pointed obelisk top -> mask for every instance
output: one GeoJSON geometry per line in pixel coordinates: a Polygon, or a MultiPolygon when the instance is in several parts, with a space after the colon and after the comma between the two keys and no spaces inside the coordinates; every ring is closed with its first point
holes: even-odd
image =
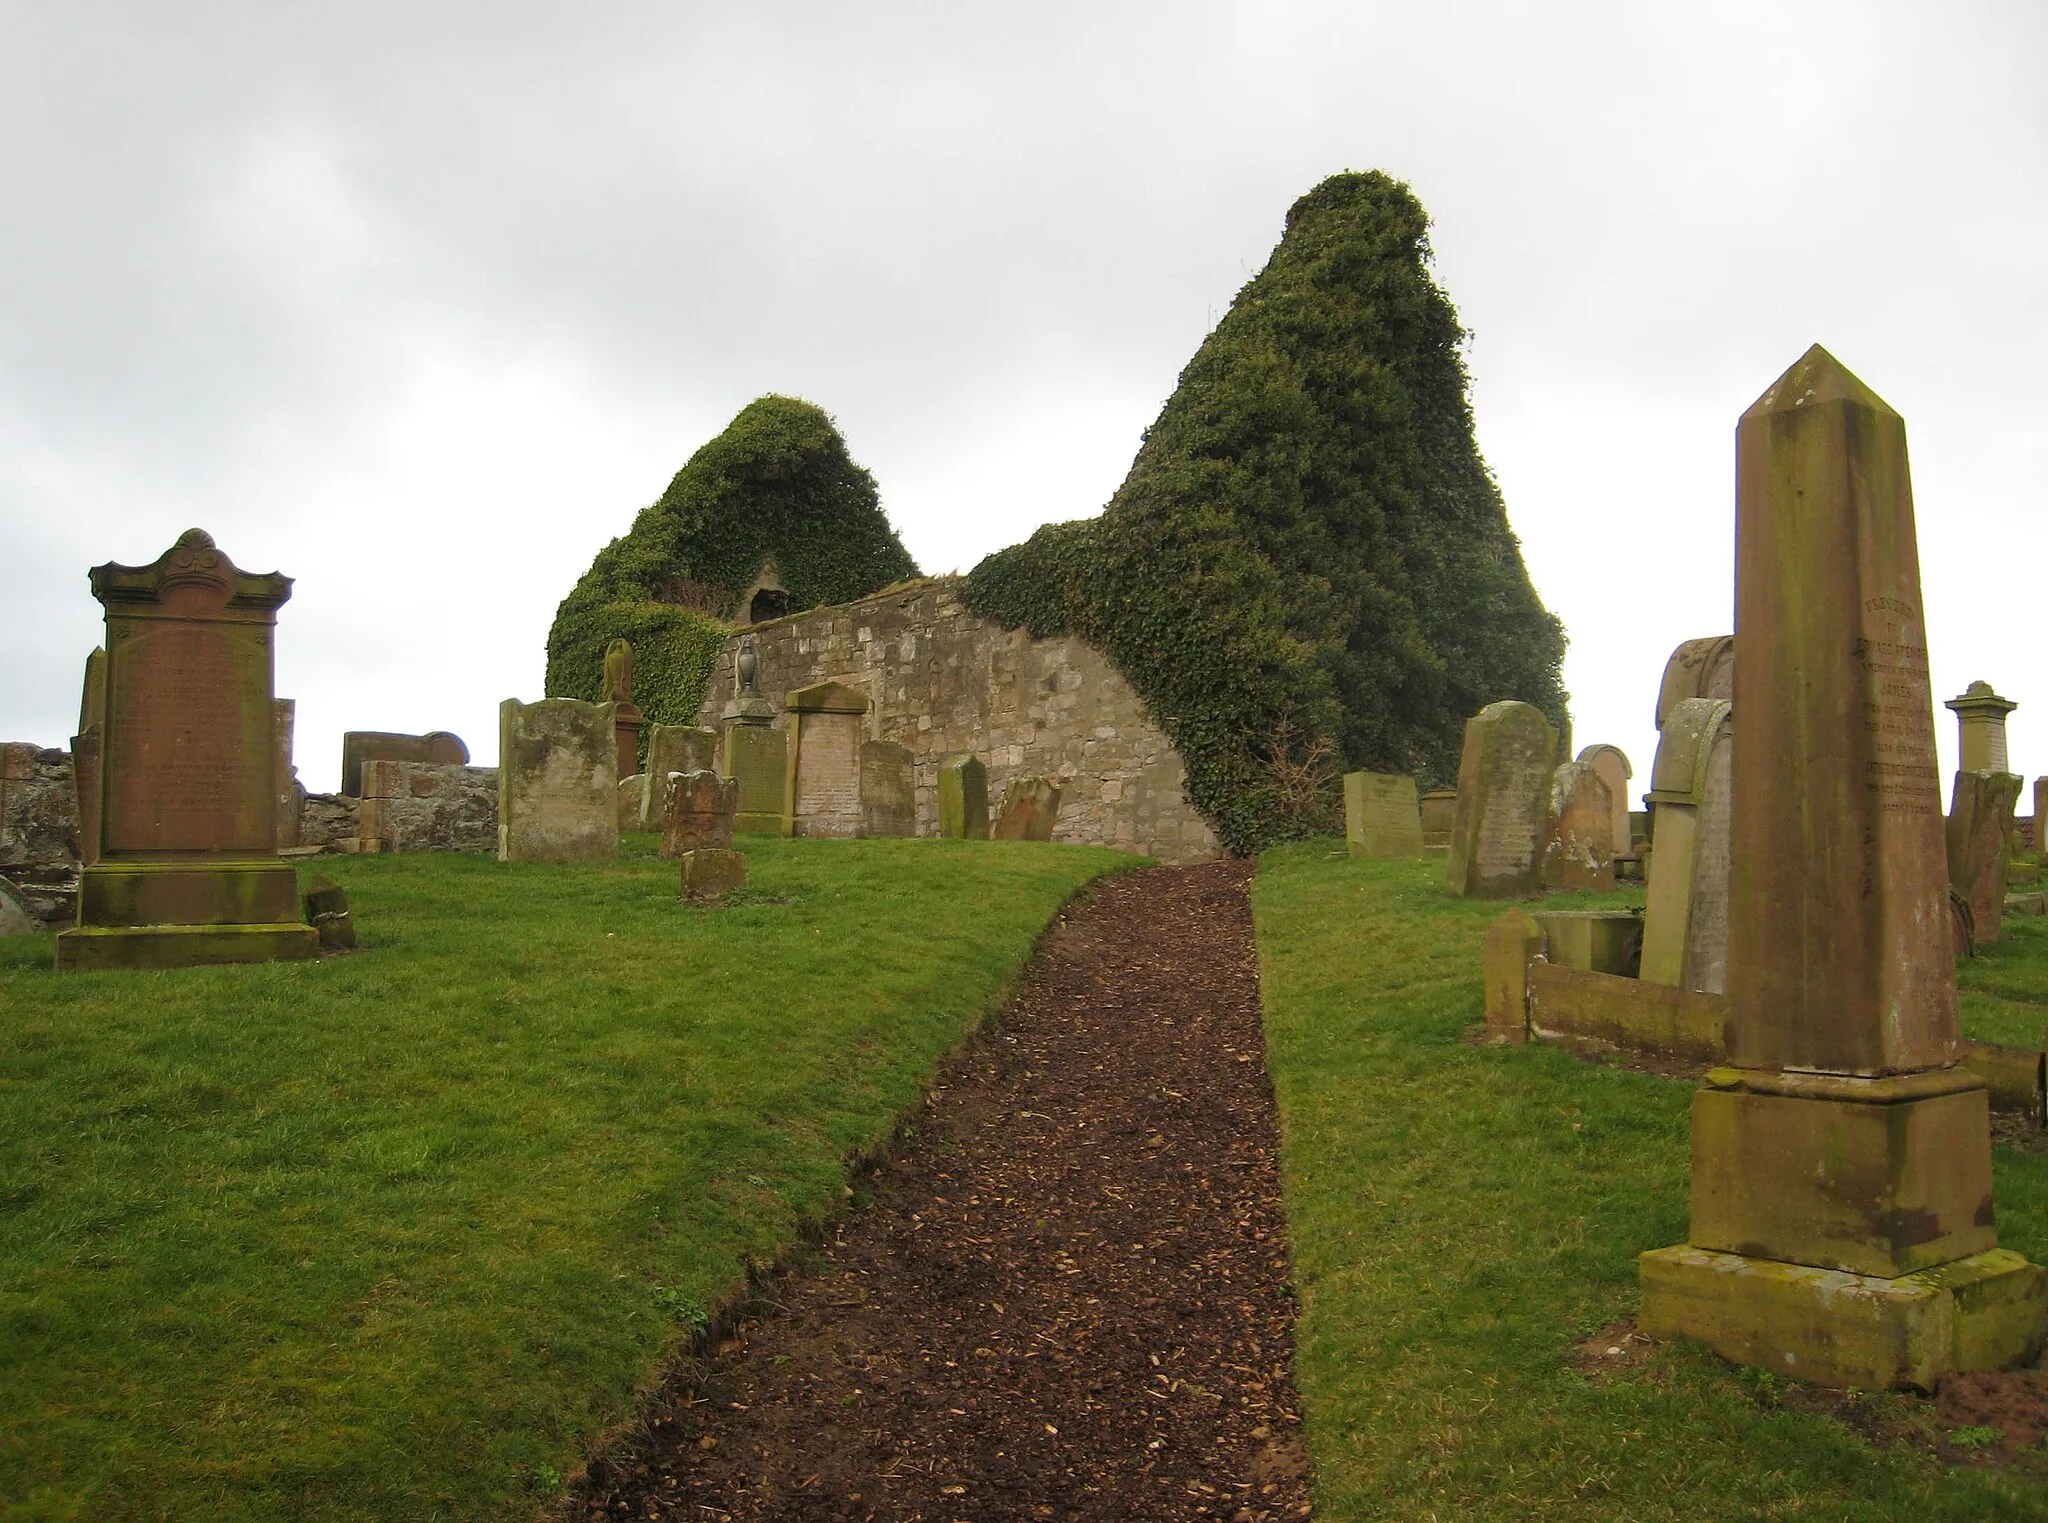
{"type": "Polygon", "coordinates": [[[1813,344],[1743,415],[1744,419],[1792,411],[1834,401],[1845,401],[1896,417],[1895,411],[1821,345],[1813,344]]]}

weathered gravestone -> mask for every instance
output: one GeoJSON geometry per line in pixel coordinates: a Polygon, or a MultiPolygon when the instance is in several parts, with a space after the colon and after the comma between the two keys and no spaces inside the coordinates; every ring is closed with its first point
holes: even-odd
{"type": "Polygon", "coordinates": [[[616,744],[616,774],[621,780],[639,775],[639,740],[643,716],[633,700],[632,687],[633,652],[630,643],[623,638],[614,638],[608,644],[604,660],[603,680],[605,701],[613,706],[616,744]]]}
{"type": "Polygon", "coordinates": [[[1724,993],[1727,951],[1733,734],[1728,700],[1683,699],[1666,716],[1652,773],[1650,795],[1657,812],[1656,848],[1650,857],[1640,976],[1645,981],[1710,993],[1724,993]]]}
{"type": "Polygon", "coordinates": [[[864,740],[859,747],[860,834],[864,837],[912,836],[915,832],[914,758],[908,748],[893,742],[864,740]]]}
{"type": "Polygon", "coordinates": [[[103,564],[90,571],[92,592],[107,610],[105,730],[97,785],[100,856],[81,874],[78,924],[56,938],[58,969],[176,966],[311,956],[319,950],[316,931],[302,919],[295,872],[277,856],[272,643],[278,607],[290,597],[290,577],[242,572],[202,530],[192,529],[149,567],[103,564]]]}
{"type": "Polygon", "coordinates": [[[1455,789],[1433,789],[1423,794],[1420,800],[1420,810],[1422,837],[1425,849],[1435,848],[1448,849],[1455,827],[1458,795],[1455,789]]]}
{"type": "Polygon", "coordinates": [[[1545,886],[1562,890],[1605,890],[1614,888],[1614,810],[1609,786],[1590,762],[1574,761],[1557,767],[1552,776],[1548,835],[1543,870],[1545,886]]]}
{"type": "Polygon", "coordinates": [[[298,781],[294,764],[295,700],[277,699],[274,704],[275,784],[276,788],[275,817],[276,841],[281,850],[299,845],[304,792],[298,781]]]}
{"type": "Polygon", "coordinates": [[[698,770],[673,776],[670,786],[659,856],[676,860],[686,853],[701,850],[728,850],[732,845],[741,786],[735,779],[721,778],[711,771],[698,770]]]}
{"type": "Polygon", "coordinates": [[[340,793],[343,797],[362,797],[361,776],[363,764],[369,761],[409,761],[441,766],[466,766],[470,759],[467,747],[460,737],[450,732],[438,731],[420,735],[386,732],[344,732],[340,793]]]}
{"type": "Polygon", "coordinates": [[[1625,753],[1613,745],[1596,743],[1581,750],[1576,760],[1592,766],[1609,788],[1612,809],[1611,838],[1616,855],[1630,855],[1634,852],[1630,816],[1629,784],[1632,777],[1632,767],[1625,753]]]}
{"type": "Polygon", "coordinates": [[[1375,858],[1419,856],[1424,849],[1419,800],[1413,776],[1352,772],[1342,778],[1348,853],[1352,856],[1375,858]]]}
{"type": "Polygon", "coordinates": [[[1012,779],[1006,789],[1000,814],[991,832],[992,839],[999,840],[1051,841],[1063,790],[1054,779],[1037,775],[1023,775],[1012,779]]]}
{"type": "Polygon", "coordinates": [[[612,706],[559,698],[528,704],[509,698],[501,704],[498,786],[499,860],[573,863],[616,858],[619,848],[616,765],[617,743],[612,706]]]}
{"type": "Polygon", "coordinates": [[[0,937],[41,933],[45,928],[41,922],[29,914],[11,883],[4,878],[0,878],[0,937]]]}
{"type": "Polygon", "coordinates": [[[647,758],[637,830],[663,831],[667,808],[667,793],[671,776],[698,771],[717,772],[720,756],[720,732],[710,727],[655,724],[647,728],[647,758]]]}
{"type": "Polygon", "coordinates": [[[1971,683],[1964,694],[1946,701],[1944,705],[1957,715],[1959,724],[1959,773],[1985,772],[2002,773],[2008,771],[2007,716],[2020,705],[1996,694],[1988,683],[1980,680],[1971,683]]]}
{"type": "Polygon", "coordinates": [[[1972,946],[1983,946],[2001,939],[2003,910],[2008,886],[2013,812],[2021,785],[2020,777],[2003,771],[1965,771],[1956,773],[1946,831],[1947,880],[1969,908],[1972,946]]]}
{"type": "Polygon", "coordinates": [[[861,834],[860,754],[864,717],[870,704],[864,694],[842,683],[827,681],[788,693],[785,700],[792,757],[788,814],[793,834],[806,837],[849,838],[861,834]]]}
{"type": "Polygon", "coordinates": [[[721,771],[736,782],[739,790],[735,829],[742,834],[790,835],[789,819],[785,811],[788,801],[787,739],[784,732],[757,725],[734,723],[726,725],[722,739],[721,771]]]}
{"type": "Polygon", "coordinates": [[[2048,777],[2036,778],[2033,788],[2033,814],[2034,826],[2032,844],[2034,851],[2048,854],[2048,777]]]}
{"type": "Polygon", "coordinates": [[[1453,895],[1478,898],[1529,897],[1541,892],[1553,776],[1557,761],[1557,733],[1540,711],[1528,704],[1512,700],[1492,703],[1466,722],[1456,806],[1445,885],[1453,895]]]}
{"type": "Polygon", "coordinates": [[[79,733],[72,740],[74,783],[78,823],[78,842],[81,864],[89,864],[99,859],[100,850],[99,813],[101,795],[100,770],[105,731],[107,654],[104,648],[96,647],[88,656],[82,689],[79,733]]]}
{"type": "Polygon", "coordinates": [[[1734,635],[1723,635],[1684,641],[1676,648],[1668,661],[1660,682],[1656,711],[1656,726],[1661,730],[1672,707],[1681,700],[1693,698],[1732,699],[1736,655],[1734,635]]]}
{"type": "Polygon", "coordinates": [[[946,757],[938,772],[938,802],[939,832],[942,837],[980,840],[989,838],[989,825],[986,768],[979,758],[967,753],[946,757]]]}
{"type": "Polygon", "coordinates": [[[641,773],[618,779],[615,792],[618,830],[623,835],[640,829],[648,779],[641,773]]]}
{"type": "Polygon", "coordinates": [[[680,859],[681,893],[686,901],[699,903],[715,901],[746,886],[746,858],[736,850],[703,848],[684,853],[680,859]]]}
{"type": "Polygon", "coordinates": [[[1999,1367],[2038,1355],[2048,1314],[2048,1275],[1996,1242],[1984,1082],[1957,1066],[1957,998],[1946,911],[1947,875],[1916,543],[1902,419],[1816,345],[1745,414],[1738,428],[1736,715],[1742,729],[1733,756],[1733,865],[1725,1032],[1729,1066],[1713,1069],[1693,1101],[1690,1243],[1641,1256],[1643,1331],[1697,1337],[1727,1357],[1825,1385],[1867,1389],[1932,1384],[1949,1369],[1999,1367]]]}

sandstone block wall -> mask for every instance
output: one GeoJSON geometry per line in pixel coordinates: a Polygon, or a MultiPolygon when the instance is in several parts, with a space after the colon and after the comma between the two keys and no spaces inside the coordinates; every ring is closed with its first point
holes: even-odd
{"type": "MultiPolygon", "coordinates": [[[[1183,761],[1130,686],[1103,655],[1075,637],[1040,640],[972,615],[959,601],[957,579],[938,577],[857,602],[753,625],[761,693],[779,706],[786,692],[824,681],[840,681],[867,694],[863,740],[899,743],[912,754],[915,831],[920,836],[938,835],[938,767],[953,752],[977,754],[988,767],[988,796],[998,799],[1011,777],[1032,772],[1057,777],[1064,786],[1054,839],[1123,847],[1172,863],[1206,860],[1222,854],[1214,833],[1185,797],[1183,761]]],[[[721,654],[698,723],[714,725],[733,692],[737,634],[721,654]]]]}
{"type": "Polygon", "coordinates": [[[70,753],[29,743],[0,743],[0,875],[14,885],[24,909],[51,929],[65,929],[72,923],[80,867],[77,806],[70,753]]]}
{"type": "Polygon", "coordinates": [[[498,769],[404,761],[365,761],[361,768],[362,797],[356,827],[362,850],[400,852],[441,850],[495,852],[498,845],[498,769]]]}

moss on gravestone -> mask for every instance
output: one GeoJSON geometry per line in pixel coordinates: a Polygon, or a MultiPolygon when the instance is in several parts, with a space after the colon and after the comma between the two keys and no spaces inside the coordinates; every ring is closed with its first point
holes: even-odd
{"type": "Polygon", "coordinates": [[[560,605],[548,638],[547,695],[602,701],[605,647],[619,636],[633,643],[634,701],[650,724],[692,724],[730,620],[766,563],[772,563],[783,596],[777,600],[782,614],[853,600],[917,575],[917,568],[884,516],[871,474],[852,460],[834,422],[821,408],[798,399],[768,394],[745,406],[722,433],[695,452],[656,502],[639,513],[629,531],[606,545],[560,605]]]}
{"type": "Polygon", "coordinates": [[[1337,827],[1336,775],[1348,769],[1415,774],[1427,787],[1455,779],[1464,720],[1494,700],[1523,699],[1564,724],[1563,626],[1538,600],[1473,431],[1458,315],[1431,275],[1427,214],[1407,186],[1377,172],[1334,175],[1294,204],[1280,245],[1189,363],[1119,489],[1098,519],[1053,525],[980,563],[966,579],[965,598],[976,611],[1042,636],[1075,632],[1106,652],[1186,758],[1189,797],[1234,851],[1337,827]]]}

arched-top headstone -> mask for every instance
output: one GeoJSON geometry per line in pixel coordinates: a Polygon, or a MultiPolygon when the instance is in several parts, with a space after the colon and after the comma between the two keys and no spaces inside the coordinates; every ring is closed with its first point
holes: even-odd
{"type": "Polygon", "coordinates": [[[1618,747],[1607,744],[1593,744],[1578,752],[1576,760],[1592,765],[1609,788],[1611,799],[1613,849],[1617,855],[1630,854],[1633,845],[1629,818],[1630,806],[1629,783],[1632,777],[1632,767],[1626,754],[1618,747]]]}
{"type": "Polygon", "coordinates": [[[1672,706],[1683,699],[1700,698],[1733,699],[1734,636],[1724,635],[1685,641],[1676,648],[1667,662],[1660,684],[1656,710],[1656,726],[1661,730],[1672,706]]]}
{"type": "Polygon", "coordinates": [[[1650,799],[1658,813],[1656,849],[1650,856],[1640,977],[1649,982],[1719,993],[1725,985],[1732,760],[1732,705],[1724,699],[1681,699],[1667,715],[1652,773],[1650,799]]]}

